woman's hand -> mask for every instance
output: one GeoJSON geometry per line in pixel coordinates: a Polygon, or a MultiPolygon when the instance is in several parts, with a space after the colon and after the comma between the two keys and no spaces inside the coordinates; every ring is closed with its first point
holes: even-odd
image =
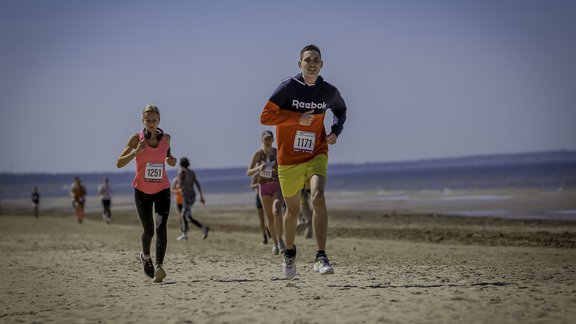
{"type": "Polygon", "coordinates": [[[143,139],[137,143],[139,144],[137,145],[135,154],[137,154],[139,153],[147,147],[147,143],[146,143],[145,139],[143,139]]]}
{"type": "Polygon", "coordinates": [[[177,160],[178,159],[172,156],[170,156],[166,158],[166,160],[167,164],[173,167],[176,165],[177,160]]]}

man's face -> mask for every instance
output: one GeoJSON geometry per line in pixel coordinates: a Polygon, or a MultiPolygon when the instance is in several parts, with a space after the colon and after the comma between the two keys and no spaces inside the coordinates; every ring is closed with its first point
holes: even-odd
{"type": "Polygon", "coordinates": [[[316,77],[318,76],[323,65],[323,62],[320,57],[320,52],[313,50],[308,50],[303,53],[300,61],[299,62],[299,66],[304,76],[316,77]]]}

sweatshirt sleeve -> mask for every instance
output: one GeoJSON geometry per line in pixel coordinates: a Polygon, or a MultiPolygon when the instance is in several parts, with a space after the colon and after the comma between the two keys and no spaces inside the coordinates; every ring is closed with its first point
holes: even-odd
{"type": "Polygon", "coordinates": [[[288,82],[284,81],[277,87],[265,106],[260,117],[261,124],[270,126],[283,125],[294,125],[299,123],[300,113],[287,110],[281,108],[285,103],[289,94],[288,82]]]}
{"type": "Polygon", "coordinates": [[[279,106],[272,101],[268,101],[265,106],[261,114],[260,119],[261,124],[270,126],[279,125],[291,125],[299,123],[300,113],[293,112],[285,110],[281,110],[279,106]]]}
{"type": "Polygon", "coordinates": [[[346,116],[347,108],[345,103],[339,92],[340,91],[336,91],[336,100],[332,105],[331,109],[333,113],[333,123],[331,127],[331,132],[338,136],[339,136],[343,129],[343,126],[346,120],[346,116]]]}

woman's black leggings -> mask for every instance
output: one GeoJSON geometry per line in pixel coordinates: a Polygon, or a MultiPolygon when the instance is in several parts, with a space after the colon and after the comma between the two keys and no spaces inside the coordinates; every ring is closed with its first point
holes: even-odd
{"type": "Polygon", "coordinates": [[[170,210],[171,198],[170,189],[168,188],[154,194],[147,194],[135,189],[135,202],[138,214],[143,227],[142,242],[143,253],[150,256],[150,246],[156,229],[156,264],[163,264],[163,260],[165,255],[167,244],[167,222],[170,210]],[[153,215],[153,209],[154,207],[155,217],[153,215]]]}

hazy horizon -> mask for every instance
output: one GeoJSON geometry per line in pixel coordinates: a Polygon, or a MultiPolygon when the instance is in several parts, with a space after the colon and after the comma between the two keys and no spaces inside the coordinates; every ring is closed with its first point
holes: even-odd
{"type": "MultiPolygon", "coordinates": [[[[406,160],[373,161],[357,162],[329,162],[329,168],[331,171],[334,167],[349,166],[378,165],[410,165],[417,164],[428,165],[432,164],[447,165],[452,165],[456,163],[464,166],[471,163],[476,164],[481,160],[485,163],[487,160],[497,164],[524,161],[534,162],[535,156],[540,162],[549,161],[563,161],[568,160],[576,162],[576,150],[554,150],[550,151],[520,152],[514,153],[480,154],[476,155],[429,158],[406,160]]],[[[135,171],[134,167],[117,169],[110,171],[86,171],[74,172],[70,171],[66,172],[47,172],[43,171],[37,172],[0,172],[0,175],[7,175],[12,176],[41,174],[44,175],[89,175],[124,174],[122,173],[133,174],[135,171]]],[[[245,169],[247,166],[240,165],[236,166],[216,167],[196,167],[190,166],[190,168],[196,171],[214,171],[226,169],[245,169]]],[[[167,165],[167,169],[170,174],[177,172],[180,166],[171,167],[167,165]]]]}

